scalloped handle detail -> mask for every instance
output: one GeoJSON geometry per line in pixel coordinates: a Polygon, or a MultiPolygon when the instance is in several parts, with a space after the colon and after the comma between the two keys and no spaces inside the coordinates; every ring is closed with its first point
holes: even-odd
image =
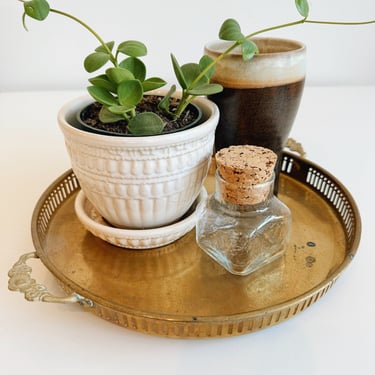
{"type": "Polygon", "coordinates": [[[30,259],[40,259],[35,251],[21,255],[19,259],[13,266],[8,273],[9,278],[8,285],[8,289],[11,291],[18,291],[24,294],[25,299],[29,301],[37,301],[55,303],[78,303],[90,307],[94,307],[94,302],[74,292],[69,296],[63,297],[53,296],[44,285],[38,283],[33,279],[31,277],[32,268],[26,263],[30,259]]]}
{"type": "Polygon", "coordinates": [[[292,138],[288,138],[287,142],[285,146],[287,148],[291,151],[294,152],[298,153],[302,158],[304,158],[306,157],[306,153],[301,143],[297,142],[296,140],[292,138]]]}

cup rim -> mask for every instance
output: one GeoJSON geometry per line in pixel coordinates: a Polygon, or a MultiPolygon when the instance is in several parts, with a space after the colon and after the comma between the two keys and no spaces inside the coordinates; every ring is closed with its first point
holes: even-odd
{"type": "MultiPolygon", "coordinates": [[[[260,52],[253,57],[258,58],[269,56],[292,54],[304,52],[306,50],[306,46],[303,42],[296,40],[287,38],[269,37],[256,37],[249,39],[257,43],[262,42],[260,43],[275,42],[281,43],[292,48],[283,51],[267,52],[260,52]],[[296,46],[294,48],[291,46],[296,46]]],[[[228,46],[232,45],[235,42],[217,39],[209,42],[204,46],[205,51],[208,51],[213,54],[219,54],[228,46]],[[219,47],[223,45],[225,47],[219,47]]],[[[230,56],[242,56],[241,49],[238,47],[229,53],[230,56]]]]}

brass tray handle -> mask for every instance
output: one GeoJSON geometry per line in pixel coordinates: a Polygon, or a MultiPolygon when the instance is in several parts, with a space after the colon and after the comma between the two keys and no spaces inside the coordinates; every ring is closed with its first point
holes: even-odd
{"type": "Polygon", "coordinates": [[[296,140],[292,138],[288,138],[287,142],[285,146],[285,147],[289,149],[290,151],[295,152],[301,156],[303,158],[307,157],[306,156],[306,153],[301,143],[297,142],[296,140]]]}
{"type": "Polygon", "coordinates": [[[18,291],[24,294],[25,299],[29,301],[39,301],[43,302],[71,304],[72,303],[78,303],[82,305],[87,305],[89,308],[94,306],[94,302],[74,292],[70,296],[62,297],[55,296],[50,293],[44,285],[38,284],[31,277],[32,268],[26,263],[30,259],[40,259],[35,251],[21,255],[19,259],[13,266],[8,273],[9,278],[8,285],[8,289],[11,291],[18,291]]]}

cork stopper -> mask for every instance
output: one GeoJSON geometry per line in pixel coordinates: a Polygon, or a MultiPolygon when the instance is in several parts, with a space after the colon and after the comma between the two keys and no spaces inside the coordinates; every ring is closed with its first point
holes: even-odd
{"type": "Polygon", "coordinates": [[[264,201],[268,196],[272,187],[272,178],[277,156],[274,152],[264,147],[247,145],[238,145],[222,149],[217,152],[215,156],[218,174],[225,182],[221,189],[223,199],[231,203],[246,205],[253,205],[264,201]]]}

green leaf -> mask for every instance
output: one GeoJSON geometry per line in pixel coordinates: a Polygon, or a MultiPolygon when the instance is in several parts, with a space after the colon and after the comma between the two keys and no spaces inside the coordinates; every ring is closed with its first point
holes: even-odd
{"type": "Polygon", "coordinates": [[[36,20],[42,21],[43,20],[47,17],[50,11],[50,7],[47,1],[45,0],[30,0],[32,1],[28,1],[24,2],[24,11],[26,15],[36,20]]]}
{"type": "Polygon", "coordinates": [[[188,91],[188,94],[195,96],[204,96],[216,94],[223,91],[223,87],[221,85],[217,84],[211,84],[207,83],[209,84],[204,84],[196,87],[193,89],[188,91]]]}
{"type": "Polygon", "coordinates": [[[176,85],[173,84],[170,88],[169,90],[164,96],[158,105],[158,108],[167,112],[169,111],[170,100],[172,96],[176,91],[176,85]]]}
{"type": "Polygon", "coordinates": [[[117,94],[118,92],[118,96],[119,102],[122,106],[134,106],[138,104],[141,100],[143,96],[143,88],[141,82],[138,80],[129,80],[123,82],[119,84],[117,94]]]}
{"type": "Polygon", "coordinates": [[[123,118],[125,116],[123,115],[130,111],[134,109],[134,106],[127,106],[116,105],[108,107],[108,110],[113,114],[118,115],[122,115],[123,118]]]}
{"type": "Polygon", "coordinates": [[[232,19],[229,19],[225,20],[220,29],[219,34],[219,38],[223,40],[232,41],[236,41],[240,40],[244,38],[244,36],[241,31],[240,25],[239,24],[236,20],[232,19]]]}
{"type": "MultiPolygon", "coordinates": [[[[207,55],[205,55],[200,59],[199,64],[199,65],[201,72],[207,68],[214,60],[209,56],[207,55]]],[[[214,72],[215,69],[214,64],[207,72],[205,75],[208,80],[209,80],[214,72]]]]}
{"type": "Polygon", "coordinates": [[[106,70],[106,74],[111,81],[117,84],[120,84],[121,82],[134,79],[134,75],[128,70],[123,68],[118,67],[116,68],[109,68],[106,70]]]}
{"type": "Polygon", "coordinates": [[[177,61],[177,60],[173,54],[171,54],[172,63],[175,75],[180,85],[183,89],[186,89],[187,87],[188,86],[182,70],[180,66],[177,61]]]}
{"type": "Polygon", "coordinates": [[[87,72],[91,73],[99,69],[106,64],[109,60],[109,56],[107,53],[99,52],[94,52],[86,57],[84,61],[84,67],[87,72]]]}
{"type": "Polygon", "coordinates": [[[112,92],[116,92],[117,88],[115,84],[109,80],[107,76],[103,74],[89,79],[89,82],[94,86],[100,87],[112,92]]]}
{"type": "Polygon", "coordinates": [[[117,53],[122,53],[129,56],[134,57],[139,57],[147,55],[147,47],[141,42],[133,40],[129,40],[129,41],[122,42],[118,47],[117,49],[117,53]]]}
{"type": "Polygon", "coordinates": [[[295,4],[297,9],[301,16],[302,16],[305,18],[307,18],[309,14],[309,5],[308,0],[295,0],[295,4]]]}
{"type": "MultiPolygon", "coordinates": [[[[101,52],[108,53],[108,50],[102,45],[98,46],[95,50],[97,52],[101,52]]],[[[112,50],[114,46],[114,41],[110,41],[112,42],[105,43],[109,50],[112,51],[112,50]]]]}
{"type": "Polygon", "coordinates": [[[146,67],[144,63],[139,59],[135,57],[130,57],[120,62],[120,67],[128,70],[133,74],[134,78],[135,78],[141,81],[144,81],[146,76],[146,67]]]}
{"type": "Polygon", "coordinates": [[[150,112],[144,112],[139,114],[130,120],[128,125],[128,129],[132,134],[141,135],[148,135],[159,134],[163,131],[164,125],[162,119],[154,113],[150,112]]]}
{"type": "Polygon", "coordinates": [[[157,77],[152,77],[145,80],[142,83],[144,93],[145,92],[157,89],[163,87],[167,82],[161,78],[157,77]]]}
{"type": "MultiPolygon", "coordinates": [[[[185,78],[185,80],[188,86],[189,87],[197,77],[201,74],[201,70],[199,65],[195,63],[187,63],[182,66],[181,69],[185,78]]],[[[206,83],[208,83],[208,79],[206,76],[202,76],[202,77],[196,84],[196,85],[200,85],[206,83]]]]}
{"type": "Polygon", "coordinates": [[[111,93],[103,88],[94,86],[89,86],[87,89],[89,93],[95,100],[104,105],[109,105],[107,106],[115,105],[117,104],[117,100],[113,97],[111,93]]]}
{"type": "Polygon", "coordinates": [[[115,113],[111,112],[107,106],[103,106],[100,111],[99,114],[99,118],[101,122],[106,123],[112,123],[117,121],[124,120],[124,117],[115,113]]]}
{"type": "Polygon", "coordinates": [[[259,53],[259,50],[257,46],[253,41],[245,39],[242,43],[242,52],[243,60],[247,61],[252,59],[254,56],[254,55],[259,53]]]}

